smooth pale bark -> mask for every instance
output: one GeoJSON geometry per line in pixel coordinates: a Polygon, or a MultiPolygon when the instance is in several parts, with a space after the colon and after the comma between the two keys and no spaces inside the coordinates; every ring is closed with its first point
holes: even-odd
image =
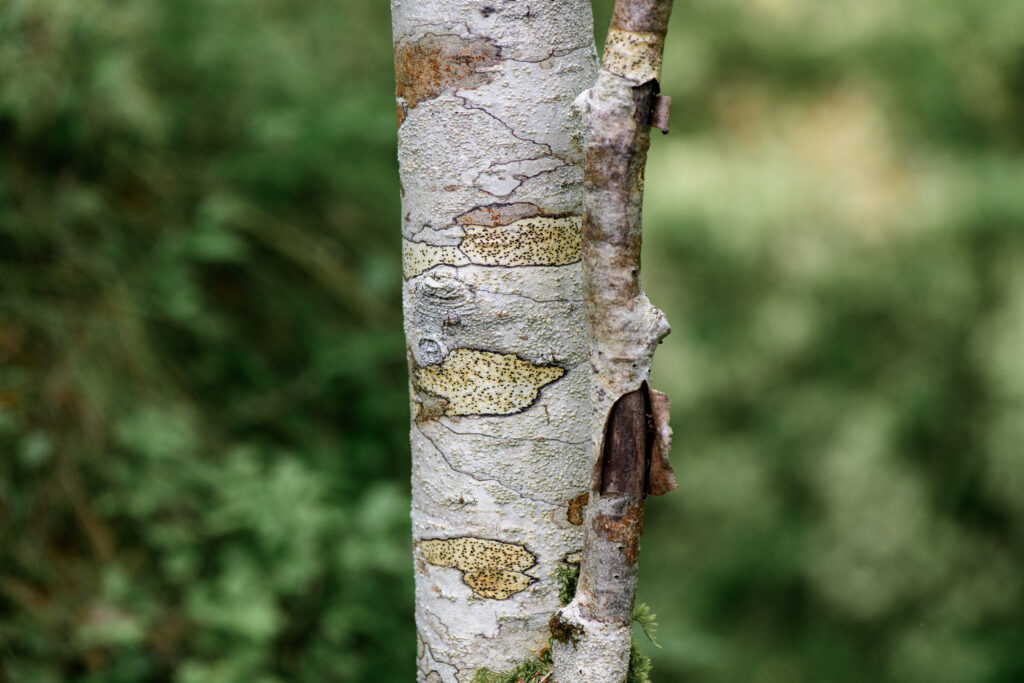
{"type": "Polygon", "coordinates": [[[639,547],[646,493],[663,494],[676,487],[666,459],[670,441],[667,398],[647,386],[654,350],[670,329],[662,313],[649,302],[640,284],[641,215],[644,169],[657,97],[663,46],[672,0],[617,0],[597,83],[578,100],[587,124],[583,234],[584,287],[591,371],[591,448],[595,464],[585,522],[585,538],[578,588],[573,601],[552,618],[554,678],[558,683],[621,683],[627,678],[639,547]]]}
{"type": "Polygon", "coordinates": [[[556,569],[579,555],[582,543],[579,497],[588,487],[590,464],[590,382],[581,279],[582,125],[570,104],[595,79],[597,66],[589,0],[470,1],[466,0],[392,0],[398,104],[404,282],[403,301],[411,380],[413,473],[413,524],[419,681],[467,683],[478,669],[505,670],[538,653],[548,643],[548,621],[559,605],[556,569]]]}

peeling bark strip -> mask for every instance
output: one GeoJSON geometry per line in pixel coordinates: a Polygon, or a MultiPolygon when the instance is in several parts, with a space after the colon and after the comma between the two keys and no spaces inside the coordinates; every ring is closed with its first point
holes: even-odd
{"type": "Polygon", "coordinates": [[[560,604],[558,568],[582,548],[582,528],[567,517],[569,502],[588,486],[588,362],[581,273],[583,179],[582,124],[571,108],[574,97],[592,84],[598,70],[589,0],[392,0],[400,177],[402,189],[403,303],[414,423],[411,434],[419,682],[469,683],[478,669],[506,670],[544,648],[548,640],[547,621],[560,604]]]}
{"type": "Polygon", "coordinates": [[[653,352],[669,329],[662,313],[652,306],[640,286],[641,211],[645,165],[671,0],[617,0],[597,83],[577,100],[589,127],[585,148],[585,192],[582,253],[591,373],[591,430],[593,463],[590,496],[583,525],[585,535],[578,587],[573,601],[552,618],[554,677],[559,683],[623,683],[627,673],[642,518],[646,493],[665,493],[676,486],[666,455],[670,444],[667,397],[649,389],[648,382],[653,352]]]}

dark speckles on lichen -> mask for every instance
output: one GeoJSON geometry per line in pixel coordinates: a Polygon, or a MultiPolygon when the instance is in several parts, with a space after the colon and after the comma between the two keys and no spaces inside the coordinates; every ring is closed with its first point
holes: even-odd
{"type": "Polygon", "coordinates": [[[450,416],[481,415],[509,415],[525,409],[535,401],[541,388],[565,374],[564,368],[551,365],[535,365],[514,355],[470,349],[455,349],[440,364],[413,368],[414,384],[420,390],[445,400],[444,414],[450,416]]]}
{"type": "Polygon", "coordinates": [[[461,251],[474,263],[485,265],[517,266],[534,265],[558,266],[579,261],[581,250],[581,220],[579,216],[565,217],[537,217],[522,219],[506,226],[492,227],[473,225],[465,226],[466,235],[460,247],[461,251]]]}
{"type": "Polygon", "coordinates": [[[602,64],[603,68],[613,73],[639,83],[660,79],[664,41],[665,37],[663,33],[640,31],[631,31],[615,28],[608,31],[605,46],[605,51],[602,64]]]}
{"type": "Polygon", "coordinates": [[[471,264],[508,267],[529,266],[559,266],[579,262],[581,255],[581,216],[535,216],[516,220],[506,225],[465,224],[463,228],[465,236],[459,246],[435,246],[403,239],[403,275],[408,279],[441,264],[459,266],[471,264]]]}
{"type": "Polygon", "coordinates": [[[520,572],[501,570],[485,570],[478,572],[466,572],[463,577],[464,582],[477,594],[491,599],[504,600],[514,594],[526,589],[536,579],[520,572]]]}
{"type": "Polygon", "coordinates": [[[438,566],[458,568],[463,571],[478,571],[486,569],[504,569],[514,571],[524,571],[535,565],[535,556],[520,545],[487,539],[471,537],[424,540],[419,542],[420,549],[427,562],[438,566]]]}
{"type": "Polygon", "coordinates": [[[536,580],[524,572],[536,563],[536,557],[523,546],[494,540],[470,537],[423,540],[417,544],[424,559],[431,565],[454,568],[463,572],[463,580],[476,594],[487,598],[503,600],[523,590],[536,580]]]}
{"type": "Polygon", "coordinates": [[[407,279],[414,277],[437,265],[445,264],[456,266],[469,264],[470,260],[455,246],[436,246],[420,242],[414,242],[403,238],[402,258],[403,262],[403,276],[407,279]]]}

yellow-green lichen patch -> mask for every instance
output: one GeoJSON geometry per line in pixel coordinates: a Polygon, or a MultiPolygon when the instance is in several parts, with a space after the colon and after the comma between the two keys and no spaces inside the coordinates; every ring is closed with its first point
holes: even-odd
{"type": "Polygon", "coordinates": [[[477,594],[486,598],[503,600],[527,588],[535,579],[523,573],[535,564],[537,558],[522,546],[516,544],[472,537],[420,540],[417,545],[424,559],[432,565],[457,569],[463,572],[463,581],[477,594]]]}
{"type": "MultiPolygon", "coordinates": [[[[407,280],[439,265],[461,266],[470,264],[509,267],[528,266],[558,266],[578,262],[581,256],[582,219],[577,215],[564,216],[535,216],[517,219],[507,224],[462,224],[465,235],[459,246],[437,246],[403,239],[403,275],[407,280]]],[[[522,205],[506,205],[512,207],[522,205]]]]}
{"type": "Polygon", "coordinates": [[[466,235],[459,249],[474,263],[484,265],[510,266],[542,265],[546,266],[565,265],[579,261],[581,252],[581,216],[565,216],[561,217],[534,217],[521,219],[504,226],[465,225],[466,235]]]}
{"type": "Polygon", "coordinates": [[[485,570],[477,572],[464,573],[463,580],[474,592],[482,597],[499,600],[503,600],[525,589],[537,579],[520,572],[503,570],[485,570]]]}
{"type": "Polygon", "coordinates": [[[660,79],[665,35],[661,33],[627,30],[612,28],[607,35],[602,66],[609,71],[639,83],[660,79]]]}
{"type": "Polygon", "coordinates": [[[487,539],[471,537],[436,539],[420,541],[419,546],[425,560],[431,564],[439,566],[457,568],[463,571],[472,572],[487,569],[498,568],[513,571],[524,571],[535,564],[535,556],[520,545],[487,539]]]}
{"type": "Polygon", "coordinates": [[[487,415],[509,415],[528,408],[538,397],[541,387],[558,379],[566,372],[563,367],[549,365],[535,365],[514,355],[469,349],[455,349],[439,364],[413,368],[414,384],[422,390],[447,401],[444,410],[446,416],[487,415]]]}
{"type": "Polygon", "coordinates": [[[415,242],[403,239],[402,259],[403,263],[403,278],[408,279],[414,277],[435,266],[442,264],[455,265],[468,265],[470,261],[456,246],[436,246],[420,242],[415,242]]]}

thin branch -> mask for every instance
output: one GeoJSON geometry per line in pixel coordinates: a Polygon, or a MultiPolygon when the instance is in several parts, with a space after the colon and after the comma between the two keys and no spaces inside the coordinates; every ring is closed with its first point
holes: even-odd
{"type": "Polygon", "coordinates": [[[558,683],[622,683],[627,675],[640,536],[647,493],[663,494],[676,486],[666,456],[670,441],[667,398],[647,386],[654,350],[669,330],[665,317],[648,300],[640,284],[641,216],[644,172],[652,122],[667,129],[666,103],[658,95],[664,41],[672,0],[617,0],[597,83],[577,100],[587,122],[582,261],[592,376],[591,434],[594,463],[589,503],[584,524],[584,543],[579,583],[575,599],[552,618],[554,673],[558,683]]]}

